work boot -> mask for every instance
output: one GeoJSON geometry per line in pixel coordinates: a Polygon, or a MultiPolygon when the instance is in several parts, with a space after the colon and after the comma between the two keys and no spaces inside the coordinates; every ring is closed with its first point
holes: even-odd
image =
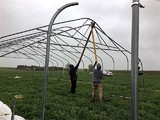
{"type": "Polygon", "coordinates": [[[95,98],[92,98],[91,101],[93,104],[95,100],[95,98]]]}

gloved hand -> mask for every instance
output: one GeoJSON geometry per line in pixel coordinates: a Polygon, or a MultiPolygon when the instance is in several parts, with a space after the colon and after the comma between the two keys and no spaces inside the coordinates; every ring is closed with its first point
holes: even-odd
{"type": "Polygon", "coordinates": [[[96,60],[93,66],[93,69],[97,63],[97,62],[96,60]]]}

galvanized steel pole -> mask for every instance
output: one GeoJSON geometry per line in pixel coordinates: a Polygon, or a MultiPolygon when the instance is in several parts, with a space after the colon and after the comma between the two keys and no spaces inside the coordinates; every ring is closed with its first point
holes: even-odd
{"type": "Polygon", "coordinates": [[[50,44],[51,30],[52,32],[52,26],[56,18],[60,12],[66,8],[71,6],[78,5],[78,2],[74,2],[66,4],[65,5],[58,9],[54,15],[53,16],[49,24],[48,30],[47,33],[47,39],[46,50],[45,65],[44,76],[43,85],[43,89],[42,102],[42,106],[41,110],[42,108],[41,115],[41,120],[44,120],[45,112],[46,95],[47,82],[48,78],[48,73],[49,59],[50,44]]]}
{"type": "Polygon", "coordinates": [[[132,38],[131,47],[131,119],[133,120],[137,120],[138,113],[137,110],[138,102],[137,97],[138,91],[137,93],[137,88],[138,72],[138,54],[139,38],[139,0],[133,0],[132,7],[132,35],[131,40],[132,38]]]}

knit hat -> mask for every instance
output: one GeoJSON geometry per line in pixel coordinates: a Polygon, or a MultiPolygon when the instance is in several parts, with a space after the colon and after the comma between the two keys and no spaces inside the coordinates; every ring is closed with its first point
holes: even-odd
{"type": "Polygon", "coordinates": [[[97,65],[97,69],[100,70],[101,68],[101,66],[99,62],[97,65]]]}
{"type": "Polygon", "coordinates": [[[69,67],[70,69],[75,67],[73,66],[75,65],[70,64],[69,67]]]}

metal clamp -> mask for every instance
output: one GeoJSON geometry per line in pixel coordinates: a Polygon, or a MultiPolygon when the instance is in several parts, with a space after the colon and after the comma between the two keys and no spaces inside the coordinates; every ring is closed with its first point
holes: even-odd
{"type": "Polygon", "coordinates": [[[145,8],[145,6],[144,6],[138,2],[133,2],[131,6],[132,7],[135,5],[137,5],[141,8],[145,8]]]}

